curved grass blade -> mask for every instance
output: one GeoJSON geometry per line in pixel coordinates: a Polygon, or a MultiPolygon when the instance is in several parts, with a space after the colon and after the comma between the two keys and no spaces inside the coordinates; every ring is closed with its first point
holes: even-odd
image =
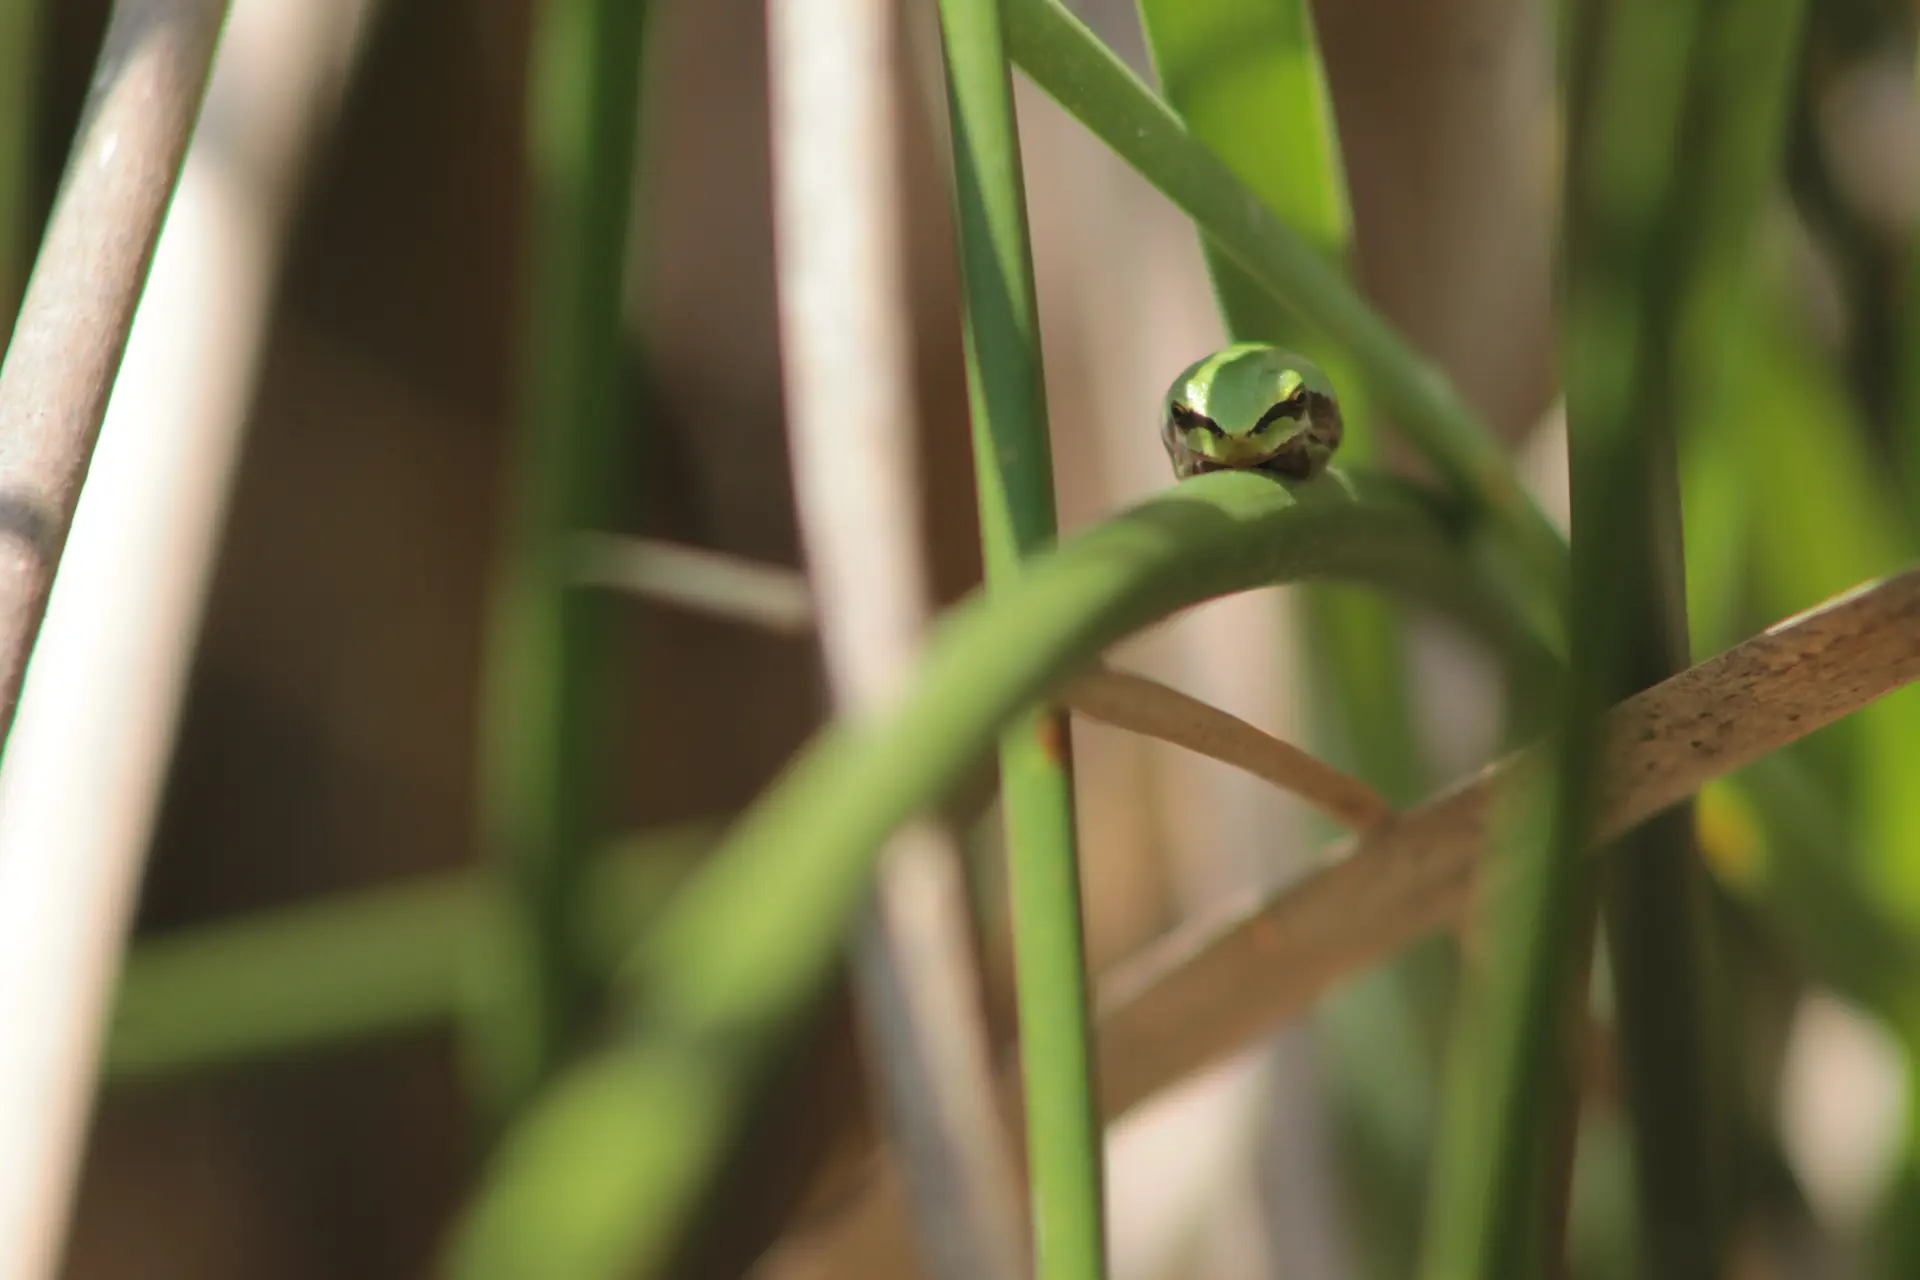
{"type": "Polygon", "coordinates": [[[868,888],[874,855],[890,830],[941,798],[1009,725],[1118,639],[1201,600],[1265,583],[1331,575],[1406,590],[1454,609],[1545,663],[1543,647],[1489,599],[1429,511],[1400,485],[1335,478],[1292,487],[1259,474],[1232,472],[1196,477],[1036,558],[1002,590],[973,598],[950,613],[931,639],[916,681],[891,712],[829,728],[758,801],[631,959],[623,984],[633,1019],[615,1043],[565,1081],[509,1136],[456,1242],[454,1274],[486,1280],[563,1274],[584,1279],[657,1272],[734,1135],[742,1104],[756,1091],[799,1011],[822,989],[868,888]]]}

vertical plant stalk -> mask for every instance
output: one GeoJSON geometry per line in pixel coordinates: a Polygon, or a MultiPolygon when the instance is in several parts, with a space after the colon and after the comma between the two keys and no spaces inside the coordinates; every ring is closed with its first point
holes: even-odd
{"type": "Polygon", "coordinates": [[[109,22],[69,163],[0,371],[0,741],[12,723],[20,689],[163,221],[197,117],[226,8],[225,0],[118,0],[109,22]]]}
{"type": "MultiPolygon", "coordinates": [[[[1046,707],[1021,720],[1001,741],[1000,772],[1012,914],[1036,1271],[1041,1280],[1098,1280],[1106,1274],[1102,1135],[1092,1047],[1068,723],[1064,711],[1046,707]]],[[[965,301],[964,334],[987,590],[1017,579],[1023,559],[1050,545],[1057,536],[1048,418],[1018,132],[998,0],[940,0],[955,174],[956,215],[965,301]]]]}
{"type": "MultiPolygon", "coordinates": [[[[1581,105],[1591,165],[1574,167],[1569,198],[1571,341],[1606,348],[1621,339],[1602,328],[1617,321],[1616,280],[1633,290],[1640,353],[1627,400],[1614,399],[1620,373],[1589,353],[1570,358],[1569,412],[1577,583],[1584,525],[1593,561],[1610,560],[1604,572],[1640,587],[1622,601],[1638,634],[1601,696],[1618,699],[1681,669],[1689,662],[1676,438],[1696,404],[1711,403],[1743,285],[1749,276],[1758,217],[1783,157],[1787,100],[1796,67],[1805,0],[1700,6],[1691,59],[1666,69],[1684,94],[1681,119],[1660,133],[1676,140],[1674,152],[1637,173],[1624,158],[1626,141],[1648,137],[1643,95],[1660,93],[1658,77],[1685,7],[1631,0],[1589,26],[1603,35],[1581,105]],[[1637,537],[1608,520],[1635,469],[1645,489],[1637,537]],[[1636,218],[1607,213],[1621,190],[1644,186],[1657,196],[1636,218]],[[1669,165],[1662,191],[1653,165],[1669,165]]],[[[1739,1087],[1729,1043],[1731,1010],[1711,910],[1711,887],[1690,804],[1669,812],[1621,843],[1602,879],[1622,1081],[1632,1133],[1645,1275],[1664,1280],[1719,1274],[1728,1264],[1735,1214],[1733,1168],[1739,1087]]]]}
{"type": "MultiPolygon", "coordinates": [[[[1595,724],[1604,705],[1684,667],[1688,656],[1675,437],[1684,402],[1684,308],[1709,248],[1739,241],[1759,196],[1716,204],[1709,168],[1686,157],[1717,154],[1710,133],[1715,105],[1749,118],[1760,102],[1714,103],[1716,69],[1725,92],[1750,93],[1752,69],[1739,46],[1752,15],[1636,0],[1576,9],[1568,179],[1568,403],[1573,522],[1572,668],[1561,760],[1505,849],[1479,1023],[1465,1021],[1433,1227],[1430,1275],[1453,1277],[1531,1273],[1559,1262],[1541,1255],[1541,1187],[1555,1176],[1538,1141],[1568,1065],[1552,1039],[1557,1004],[1581,1000],[1589,885],[1574,861],[1594,816],[1595,724]],[[1476,1033],[1491,1049],[1477,1054],[1464,1037],[1476,1033]]],[[[1634,1131],[1648,1275],[1667,1277],[1718,1275],[1727,1259],[1730,1084],[1718,1034],[1717,967],[1706,915],[1708,884],[1695,850],[1690,808],[1678,808],[1624,839],[1606,877],[1606,909],[1628,1108],[1634,1131]]],[[[1769,18],[1786,20],[1789,48],[1796,15],[1778,4],[1769,18]]],[[[1758,174],[1769,172],[1763,138],[1758,174]]]]}
{"type": "Polygon", "coordinates": [[[34,155],[33,134],[38,118],[40,0],[0,0],[0,353],[4,351],[11,330],[28,261],[27,228],[30,220],[34,155]]]}
{"type": "MultiPolygon", "coordinates": [[[[769,9],[779,302],[796,498],[830,683],[841,716],[860,720],[891,707],[915,668],[928,619],[929,597],[918,495],[897,145],[894,0],[774,0],[769,9]]],[[[1014,1168],[997,1112],[959,851],[950,833],[924,817],[892,836],[879,863],[877,891],[854,952],[856,978],[891,1135],[901,1151],[926,1257],[942,1280],[1011,1280],[1025,1273],[1014,1168]]]]}
{"type": "MultiPolygon", "coordinates": [[[[239,0],[208,84],[204,114],[184,164],[120,366],[0,777],[0,1041],[0,1277],[39,1280],[55,1274],[87,1125],[108,1009],[164,783],[233,471],[240,451],[284,233],[307,146],[327,117],[350,59],[365,3],[335,0],[239,0]]],[[[79,163],[97,165],[102,137],[93,134],[79,163]]],[[[124,55],[129,32],[112,37],[124,55]]]]}
{"type": "MultiPolygon", "coordinates": [[[[1686,246],[1682,135],[1700,122],[1688,100],[1707,7],[1688,0],[1580,0],[1575,35],[1585,38],[1571,70],[1565,203],[1567,415],[1573,551],[1571,704],[1551,857],[1568,857],[1589,822],[1592,729],[1600,708],[1687,667],[1690,656],[1678,466],[1683,371],[1678,362],[1686,246]]],[[[1663,813],[1619,842],[1597,884],[1611,976],[1626,1118],[1632,1136],[1644,1275],[1669,1280],[1720,1275],[1728,1261],[1730,1083],[1726,1069],[1706,867],[1697,852],[1692,802],[1663,813]]],[[[1567,993],[1571,1003],[1588,997],[1584,979],[1567,993]]]]}
{"type": "Polygon", "coordinates": [[[483,714],[483,831],[505,887],[506,944],[490,954],[468,1045],[482,1098],[497,1114],[515,1110],[556,1066],[588,1003],[592,972],[571,930],[588,847],[597,835],[606,706],[605,598],[570,588],[573,534],[610,525],[621,510],[615,480],[625,405],[620,391],[627,348],[624,299],[647,3],[642,0],[548,0],[537,8],[528,122],[533,197],[521,427],[512,474],[510,539],[490,620],[483,714]]]}

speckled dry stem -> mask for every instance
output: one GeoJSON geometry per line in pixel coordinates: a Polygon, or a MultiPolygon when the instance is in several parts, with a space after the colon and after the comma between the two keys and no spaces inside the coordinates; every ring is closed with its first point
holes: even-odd
{"type": "MultiPolygon", "coordinates": [[[[1125,1110],[1164,1085],[1221,1058],[1307,1006],[1335,982],[1393,954],[1432,929],[1456,922],[1469,900],[1496,791],[1515,771],[1537,766],[1540,746],[1489,769],[1473,782],[1386,823],[1334,852],[1335,864],[1292,886],[1262,894],[1190,925],[1113,973],[1103,985],[1102,1062],[1109,1113],[1125,1110]]],[[[1596,840],[1609,840],[1731,771],[1845,716],[1920,675],[1920,569],[1857,591],[1784,623],[1641,694],[1609,712],[1605,725],[1605,779],[1596,840]]]]}
{"type": "Polygon", "coordinates": [[[164,219],[202,101],[215,44],[227,6],[224,0],[120,0],[114,8],[63,185],[20,310],[14,337],[0,372],[0,739],[11,724],[23,677],[164,219]]]}

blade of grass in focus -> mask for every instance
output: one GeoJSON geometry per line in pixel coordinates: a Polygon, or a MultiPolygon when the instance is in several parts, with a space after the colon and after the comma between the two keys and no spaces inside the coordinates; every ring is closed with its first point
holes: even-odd
{"type": "Polygon", "coordinates": [[[1257,474],[1230,472],[1195,477],[1033,559],[1010,583],[952,609],[930,638],[918,676],[897,706],[873,719],[832,726],[760,797],[631,956],[621,984],[630,1013],[620,1037],[561,1081],[509,1134],[455,1241],[454,1274],[488,1280],[562,1274],[586,1280],[657,1271],[737,1133],[741,1106],[757,1087],[800,1012],[821,991],[865,896],[878,847],[897,825],[942,797],[1017,718],[1114,642],[1195,602],[1256,585],[1324,574],[1409,591],[1538,653],[1541,643],[1464,569],[1462,556],[1422,503],[1407,501],[1405,486],[1353,477],[1292,487],[1257,474]]]}
{"type": "Polygon", "coordinates": [[[1048,94],[1193,219],[1214,244],[1303,324],[1348,352],[1388,414],[1478,516],[1498,533],[1508,558],[1535,591],[1541,616],[1557,621],[1565,571],[1565,541],[1520,486],[1496,438],[1438,369],[1411,349],[1311,244],[1287,228],[1215,153],[1192,137],[1169,107],[1057,0],[1004,0],[1007,46],[1017,64],[1048,94]]]}
{"type": "MultiPolygon", "coordinates": [[[[1047,707],[1016,724],[1001,741],[1000,762],[1033,1220],[1035,1274],[1043,1280],[1097,1280],[1106,1274],[1102,1136],[1094,1071],[1069,732],[1065,711],[1047,707]]],[[[1054,543],[1057,527],[1040,339],[1017,124],[997,0],[940,0],[955,178],[956,220],[964,294],[964,333],[982,543],[988,592],[1018,579],[1024,560],[1054,543]]]]}
{"type": "Polygon", "coordinates": [[[634,0],[551,0],[539,7],[529,85],[532,236],[525,296],[526,372],[511,497],[513,518],[490,621],[483,712],[483,831],[510,902],[508,944],[482,977],[468,1048],[482,1100],[498,1114],[518,1108],[559,1061],[586,1010],[594,978],[569,927],[580,891],[584,854],[596,835],[609,675],[604,653],[608,600],[598,593],[569,589],[571,535],[614,525],[622,504],[617,485],[627,338],[623,303],[647,4],[634,0]]]}

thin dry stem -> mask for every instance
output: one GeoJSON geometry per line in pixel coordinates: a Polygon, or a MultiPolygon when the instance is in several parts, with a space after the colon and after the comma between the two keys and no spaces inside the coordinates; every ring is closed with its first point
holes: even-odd
{"type": "MultiPolygon", "coordinates": [[[[1307,1007],[1334,983],[1392,955],[1431,930],[1459,922],[1469,902],[1496,796],[1514,775],[1544,766],[1543,747],[1536,746],[1484,771],[1472,782],[1389,821],[1329,854],[1332,865],[1288,886],[1260,892],[1183,928],[1113,972],[1102,985],[1102,1047],[1108,1111],[1116,1115],[1168,1084],[1219,1059],[1307,1007]]],[[[1594,840],[1608,842],[1718,777],[1815,731],[1920,675],[1920,569],[1859,590],[1782,624],[1635,697],[1611,711],[1603,723],[1603,795],[1594,840]]]]}
{"type": "Polygon", "coordinates": [[[33,647],[165,216],[199,111],[226,4],[223,0],[118,0],[103,41],[80,132],[0,372],[0,740],[12,723],[29,654],[33,647]]]}
{"type": "MultiPolygon", "coordinates": [[[[892,0],[772,0],[769,11],[779,307],[797,503],[830,683],[842,714],[861,716],[895,699],[910,677],[928,619],[930,594],[920,535],[910,358],[900,317],[907,314],[892,64],[896,14],[892,0]]],[[[892,1137],[900,1146],[933,1273],[955,1280],[1007,1280],[1023,1273],[1023,1229],[1009,1147],[999,1120],[957,850],[949,832],[923,820],[895,835],[882,855],[873,909],[855,951],[857,986],[892,1137]]]]}
{"type": "Polygon", "coordinates": [[[572,581],[578,585],[626,591],[648,600],[785,635],[810,635],[814,625],[814,610],[804,574],[781,566],[763,564],[713,551],[655,540],[598,533],[580,533],[572,538],[572,581]]]}
{"type": "Polygon", "coordinates": [[[1391,811],[1385,800],[1365,782],[1333,768],[1306,752],[1214,706],[1145,677],[1106,667],[1077,681],[1061,698],[1069,708],[1091,719],[1178,745],[1245,771],[1303,799],[1351,830],[1364,831],[1387,817],[1391,811]]]}
{"type": "MultiPolygon", "coordinates": [[[[131,907],[158,805],[262,343],[279,249],[306,149],[331,107],[352,54],[367,0],[240,0],[226,28],[206,104],[142,294],[146,258],[195,114],[221,4],[118,5],[87,127],[72,162],[67,196],[35,281],[31,316],[0,388],[0,501],[14,515],[42,501],[64,540],[68,510],[73,526],[0,776],[0,1146],[0,1278],[38,1280],[54,1274],[96,1074],[96,1059],[131,907]],[[99,443],[84,492],[72,506],[99,426],[99,443]]],[[[1,598],[7,643],[28,643],[39,609],[16,575],[1,598]]]]}

